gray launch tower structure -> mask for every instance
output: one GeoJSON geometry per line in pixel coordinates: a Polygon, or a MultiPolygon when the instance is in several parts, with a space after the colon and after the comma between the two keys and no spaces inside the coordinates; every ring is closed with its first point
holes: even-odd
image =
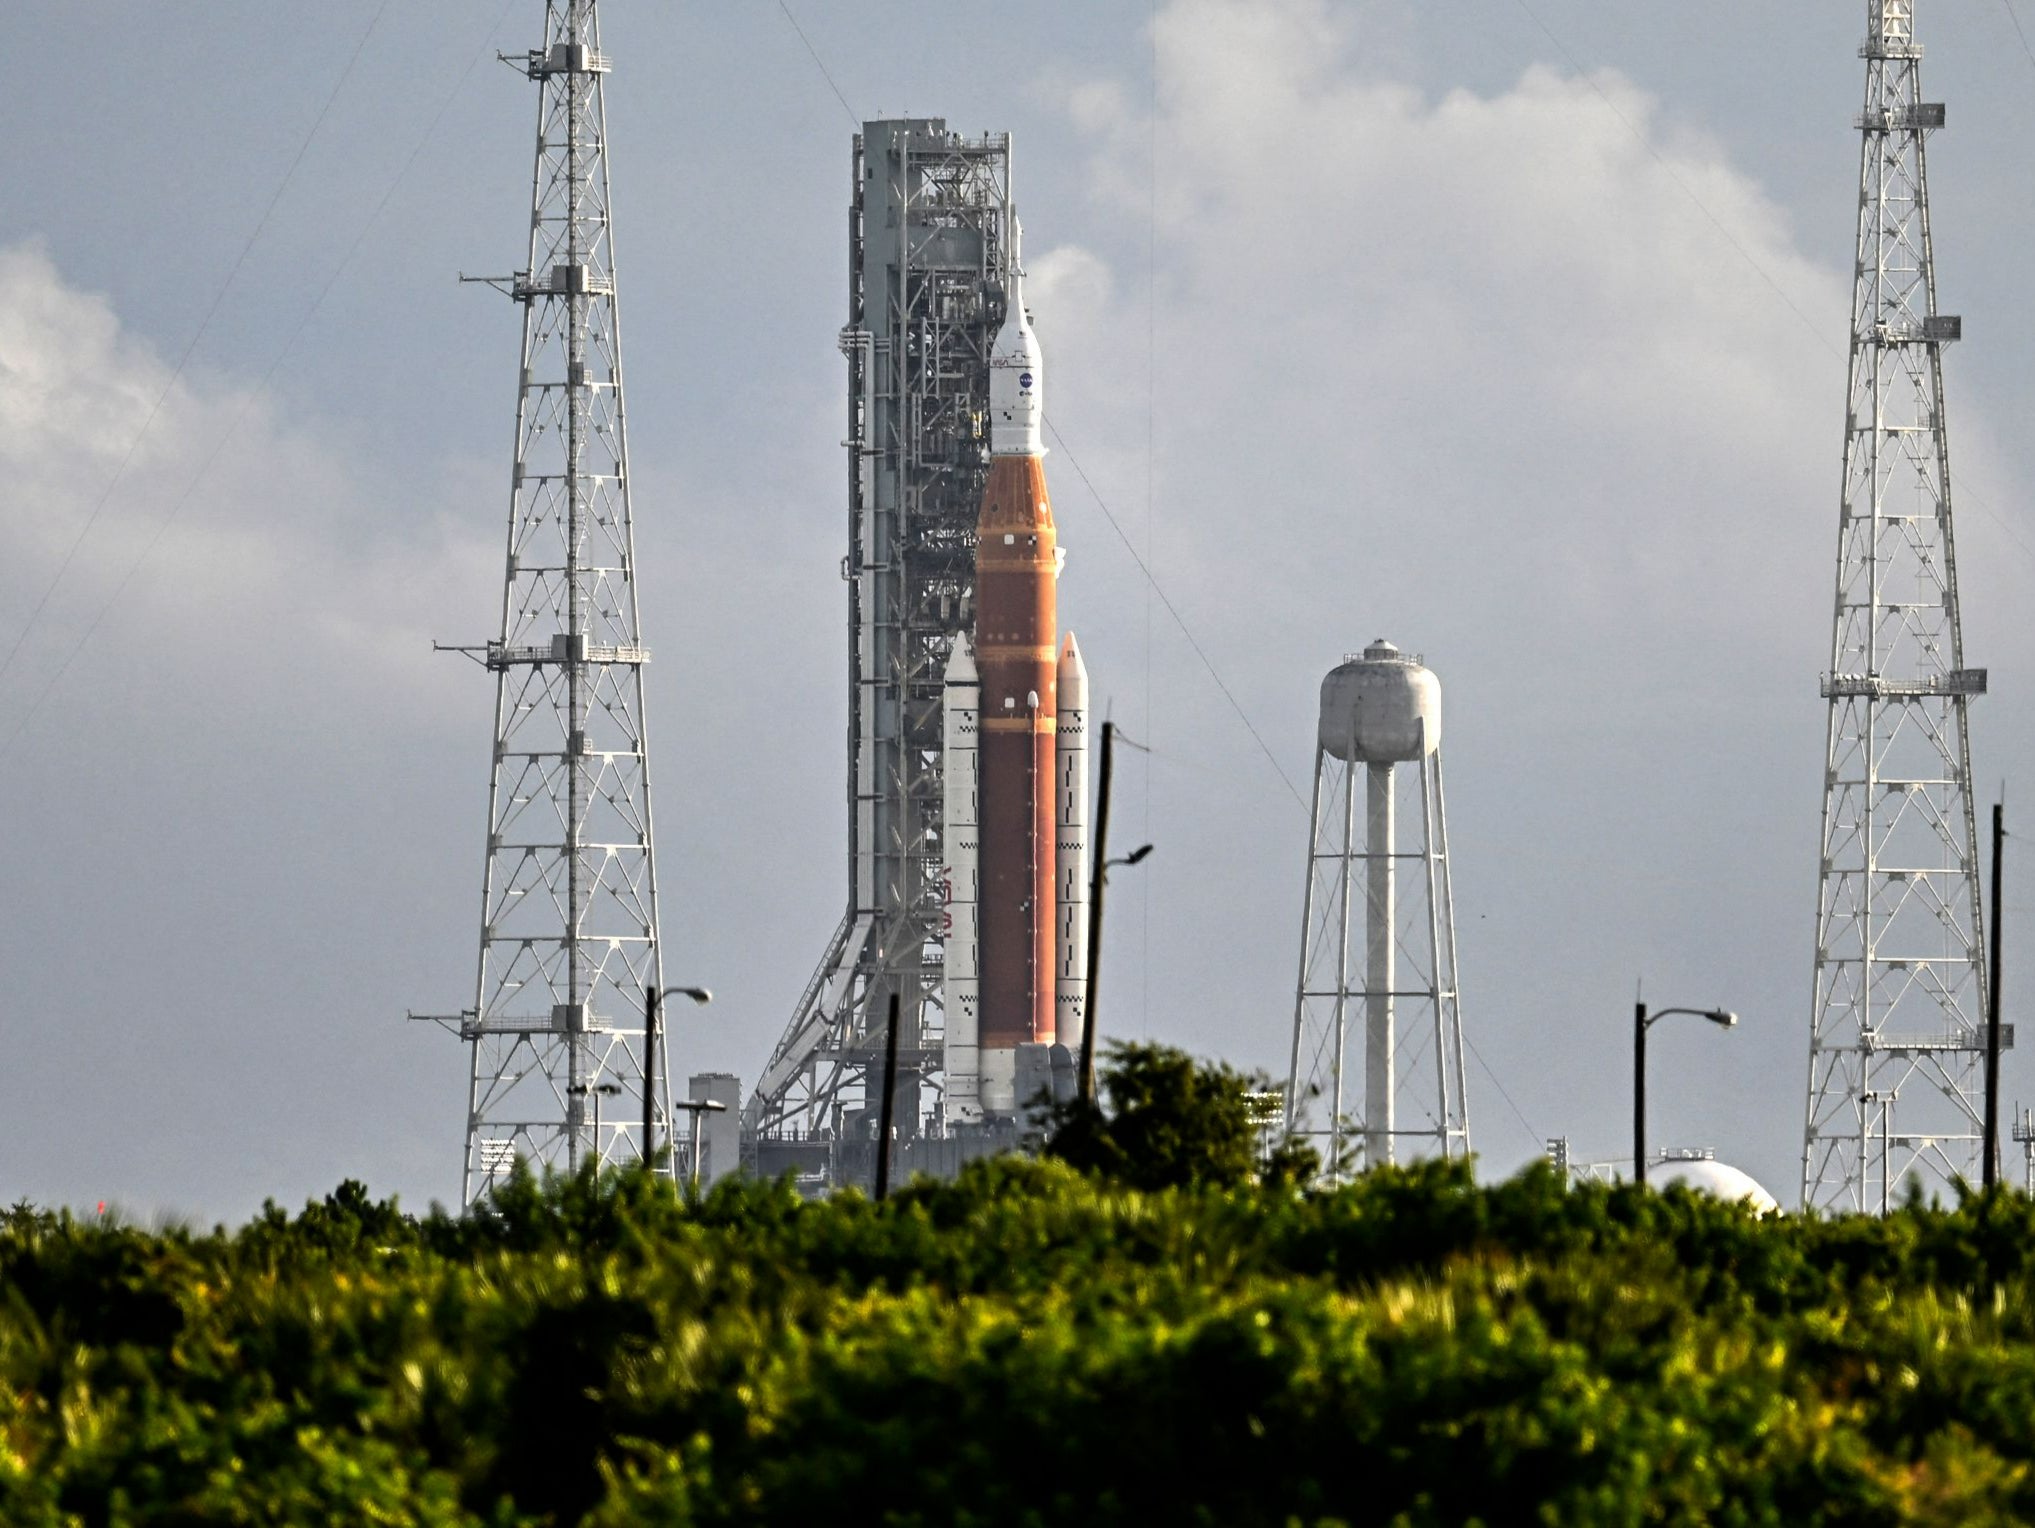
{"type": "Polygon", "coordinates": [[[854,141],[849,234],[849,316],[839,341],[848,363],[848,614],[847,895],[845,912],[754,1089],[744,1114],[745,1136],[766,1169],[796,1166],[810,1179],[840,1173],[840,1143],[870,1136],[878,1105],[889,1001],[899,1006],[897,1128],[908,1138],[936,1113],[944,1024],[940,995],[947,912],[942,873],[942,715],[944,670],[955,638],[972,622],[976,526],[986,474],[989,356],[1004,315],[1009,260],[1010,142],[1007,135],[962,136],[937,119],[869,121],[854,141]]]}
{"type": "Polygon", "coordinates": [[[1941,354],[1962,326],[1937,308],[1926,172],[1926,136],[1945,122],[1944,106],[1922,100],[1912,0],[1869,0],[1854,296],[1832,650],[1822,687],[1829,718],[1802,1191],[1804,1209],[1885,1211],[1911,1180],[1930,1192],[1980,1180],[1987,987],[1967,713],[1971,699],[1986,692],[1986,670],[1965,666],[1955,558],[1941,354]]]}
{"type": "Polygon", "coordinates": [[[475,1006],[458,1015],[434,1017],[467,1041],[472,1053],[462,1200],[470,1204],[519,1158],[562,1169],[641,1157],[643,1122],[671,1141],[667,1072],[645,1039],[645,996],[661,984],[641,635],[630,501],[603,86],[611,62],[600,46],[596,0],[546,0],[543,45],[510,57],[540,89],[527,267],[507,277],[483,278],[521,306],[523,325],[501,634],[466,651],[496,676],[497,691],[475,1006]]]}

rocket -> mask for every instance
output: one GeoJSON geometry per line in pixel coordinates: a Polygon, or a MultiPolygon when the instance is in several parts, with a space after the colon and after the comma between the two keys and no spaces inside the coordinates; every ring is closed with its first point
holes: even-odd
{"type": "Polygon", "coordinates": [[[1062,563],[1043,468],[1040,352],[1024,306],[1014,217],[1008,314],[990,354],[990,467],[977,528],[974,632],[957,637],[944,675],[943,824],[948,927],[944,958],[946,1117],[950,1124],[1013,1116],[1052,1076],[1048,1047],[1078,1048],[1084,1022],[1087,937],[1087,675],[1077,643],[1057,636],[1057,582],[1062,563]]]}

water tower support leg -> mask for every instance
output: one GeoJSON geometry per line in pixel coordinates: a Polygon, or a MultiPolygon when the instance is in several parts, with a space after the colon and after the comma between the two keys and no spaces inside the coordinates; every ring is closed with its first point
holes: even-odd
{"type": "Polygon", "coordinates": [[[1395,921],[1395,833],[1392,765],[1375,763],[1366,766],[1367,784],[1366,857],[1367,861],[1366,1044],[1366,1165],[1373,1166],[1393,1161],[1395,1080],[1393,992],[1396,978],[1393,943],[1395,921]]]}

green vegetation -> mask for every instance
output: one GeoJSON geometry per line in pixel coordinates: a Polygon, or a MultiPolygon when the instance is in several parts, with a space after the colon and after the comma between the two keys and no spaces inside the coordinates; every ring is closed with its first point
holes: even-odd
{"type": "MultiPolygon", "coordinates": [[[[1170,1186],[1137,1188],[1048,1159],[983,1162],[954,1185],[913,1184],[880,1207],[852,1194],[809,1205],[780,1185],[730,1182],[693,1204],[636,1174],[510,1185],[487,1216],[410,1218],[351,1184],[293,1218],[273,1209],[236,1233],[148,1232],[20,1208],[0,1219],[0,1521],[9,1524],[914,1524],[1723,1523],[2002,1524],[2035,1520],[2035,1205],[2016,1194],[1878,1220],[1766,1220],[1703,1198],[1603,1186],[1568,1190],[1545,1168],[1484,1188],[1457,1167],[1375,1172],[1336,1192],[1306,1192],[1176,1138],[1170,1186]]],[[[1123,1056],[1111,1118],[1086,1122],[1116,1152],[1159,1120],[1133,1121],[1136,1100],[1207,1091],[1159,1053],[1123,1056]]]]}
{"type": "Polygon", "coordinates": [[[1203,1062],[1173,1047],[1146,1043],[1117,1043],[1109,1047],[1109,1060],[1098,1079],[1103,1097],[1100,1109],[1078,1100],[1051,1109],[1047,1153],[1084,1171],[1145,1191],[1188,1187],[1299,1184],[1317,1177],[1321,1164],[1312,1149],[1291,1143],[1276,1148],[1265,1162],[1259,1162],[1260,1104],[1271,1085],[1262,1077],[1241,1073],[1225,1064],[1203,1062]]]}

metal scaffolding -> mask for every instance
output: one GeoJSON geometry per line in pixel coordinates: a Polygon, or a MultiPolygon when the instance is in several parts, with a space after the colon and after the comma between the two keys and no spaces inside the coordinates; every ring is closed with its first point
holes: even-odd
{"type": "Polygon", "coordinates": [[[501,635],[468,652],[496,676],[497,691],[475,1007],[442,1021],[470,1044],[471,1061],[462,1200],[471,1203],[518,1158],[561,1168],[640,1157],[645,1117],[669,1141],[668,1066],[647,1066],[644,999],[661,981],[641,635],[629,494],[603,84],[611,62],[600,46],[596,0],[546,0],[543,46],[509,57],[540,89],[528,267],[507,278],[483,278],[523,307],[523,331],[501,635]]]}
{"type": "Polygon", "coordinates": [[[1856,267],[1832,651],[1822,686],[1829,717],[1802,1196],[1808,1210],[1884,1210],[1910,1181],[1926,1191],[1980,1178],[1987,982],[1967,717],[1970,700],[1986,691],[1986,671],[1967,667],[1961,640],[1941,362],[1944,345],[1961,337],[1960,320],[1937,312],[1926,179],[1926,135],[1945,124],[1944,106],[1921,100],[1912,0],[1869,0],[1856,267]]]}
{"type": "MultiPolygon", "coordinates": [[[[744,1131],[750,1143],[834,1142],[866,1135],[878,1101],[869,1074],[883,1056],[883,1016],[892,993],[899,997],[899,1129],[907,1137],[937,1119],[943,1020],[940,992],[946,909],[942,881],[942,686],[953,638],[972,622],[975,529],[986,471],[988,357],[1004,315],[1010,175],[1009,136],[963,137],[935,118],[867,122],[854,141],[849,237],[849,319],[839,338],[849,366],[848,553],[841,566],[849,587],[848,906],[748,1102],[744,1131]]],[[[815,1154],[813,1172],[831,1175],[836,1152],[815,1154]]]]}

